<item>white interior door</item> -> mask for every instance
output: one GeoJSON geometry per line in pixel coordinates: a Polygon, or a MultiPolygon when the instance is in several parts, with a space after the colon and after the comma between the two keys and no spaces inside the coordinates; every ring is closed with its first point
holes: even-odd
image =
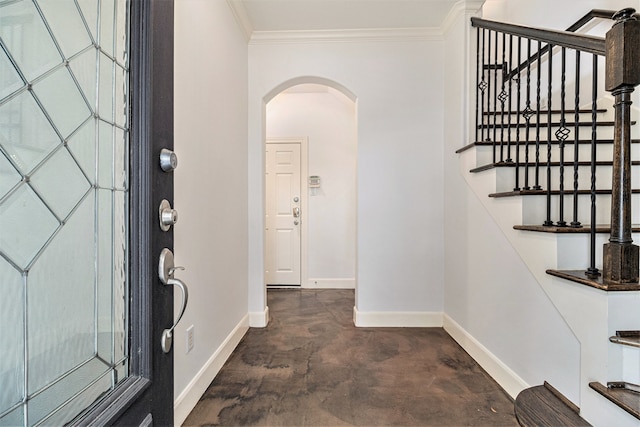
{"type": "Polygon", "coordinates": [[[265,280],[267,285],[301,285],[301,225],[302,221],[301,200],[301,148],[299,143],[266,143],[266,200],[265,221],[266,231],[265,280]]]}

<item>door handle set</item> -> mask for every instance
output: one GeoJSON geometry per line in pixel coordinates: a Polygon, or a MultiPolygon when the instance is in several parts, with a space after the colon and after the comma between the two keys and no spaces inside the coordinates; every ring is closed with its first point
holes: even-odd
{"type": "Polygon", "coordinates": [[[164,248],[161,253],[158,270],[159,278],[163,285],[170,286],[176,286],[181,290],[182,298],[181,308],[177,318],[171,327],[163,331],[161,339],[161,344],[163,352],[167,353],[171,350],[173,338],[173,331],[181,319],[185,311],[188,301],[188,288],[184,282],[174,277],[175,270],[184,270],[184,267],[175,267],[173,253],[168,248],[164,248]]]}

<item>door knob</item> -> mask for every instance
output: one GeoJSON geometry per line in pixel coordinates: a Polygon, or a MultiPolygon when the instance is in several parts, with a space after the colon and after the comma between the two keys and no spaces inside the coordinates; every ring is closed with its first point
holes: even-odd
{"type": "Polygon", "coordinates": [[[296,206],[297,207],[293,207],[293,217],[295,218],[299,218],[300,216],[300,208],[296,206]]]}
{"type": "Polygon", "coordinates": [[[168,231],[172,225],[176,223],[178,218],[178,214],[176,210],[172,209],[170,203],[165,199],[163,199],[160,204],[159,209],[159,216],[160,228],[164,231],[168,231]]]}
{"type": "Polygon", "coordinates": [[[161,346],[164,353],[167,353],[171,350],[173,337],[173,331],[181,319],[185,311],[188,301],[188,289],[185,283],[173,276],[176,270],[184,270],[184,267],[175,267],[173,253],[168,248],[164,248],[161,253],[159,263],[158,272],[160,280],[164,285],[177,287],[181,290],[182,296],[182,302],[178,317],[170,328],[164,329],[161,338],[161,346]]]}

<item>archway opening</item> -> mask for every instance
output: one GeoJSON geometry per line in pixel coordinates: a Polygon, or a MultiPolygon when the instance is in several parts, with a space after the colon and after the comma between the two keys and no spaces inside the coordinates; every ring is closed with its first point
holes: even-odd
{"type": "Polygon", "coordinates": [[[357,108],[355,95],[337,83],[320,78],[302,77],[287,82],[277,87],[265,97],[265,248],[264,252],[265,282],[266,287],[329,288],[356,289],[357,194],[356,185],[357,159],[357,108]],[[290,169],[291,158],[298,155],[300,159],[299,177],[292,179],[300,183],[299,192],[291,183],[291,174],[296,173],[296,168],[290,169]],[[299,237],[300,251],[296,251],[296,237],[299,237]]]}

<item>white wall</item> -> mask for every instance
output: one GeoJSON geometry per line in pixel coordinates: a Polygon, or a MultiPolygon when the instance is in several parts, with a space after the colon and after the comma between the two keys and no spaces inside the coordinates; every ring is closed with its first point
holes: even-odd
{"type": "Polygon", "coordinates": [[[187,283],[190,293],[189,306],[174,335],[175,420],[178,425],[186,417],[248,326],[247,307],[247,44],[225,1],[181,0],[175,2],[175,148],[179,161],[175,176],[175,207],[179,213],[179,220],[175,227],[175,264],[187,267],[175,275],[187,283]],[[185,328],[195,325],[195,348],[186,355],[185,328]]]}
{"type": "Polygon", "coordinates": [[[357,97],[358,113],[358,143],[357,208],[358,238],[356,307],[362,313],[418,313],[441,312],[443,307],[442,284],[443,276],[442,145],[442,45],[440,41],[407,40],[403,41],[362,41],[277,43],[253,44],[249,46],[249,237],[250,244],[249,273],[250,312],[264,313],[265,299],[263,279],[263,141],[265,136],[264,115],[265,97],[285,82],[303,76],[314,76],[330,80],[347,88],[357,97]]]}
{"type": "MultiPolygon", "coordinates": [[[[267,104],[266,126],[267,138],[308,136],[308,174],[321,176],[321,188],[309,190],[308,211],[303,213],[308,233],[307,253],[308,263],[307,277],[302,277],[304,286],[354,286],[356,265],[356,154],[357,144],[355,103],[337,90],[323,86],[317,86],[325,91],[282,93],[267,104]]],[[[307,177],[303,177],[303,185],[307,184],[307,177]]]]}

